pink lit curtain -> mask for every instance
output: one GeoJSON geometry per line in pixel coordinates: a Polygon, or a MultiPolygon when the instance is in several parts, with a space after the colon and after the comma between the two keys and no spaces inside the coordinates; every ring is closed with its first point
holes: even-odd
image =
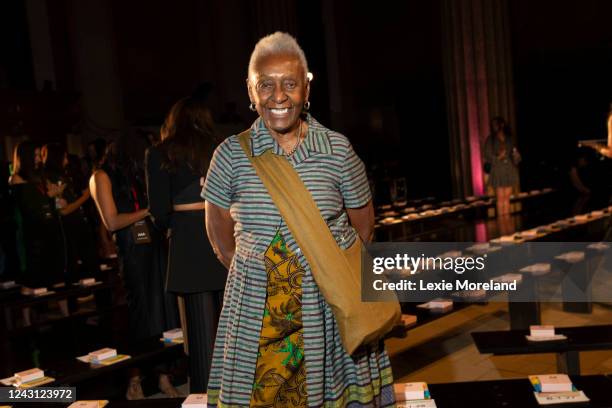
{"type": "Polygon", "coordinates": [[[451,149],[453,188],[455,196],[468,195],[479,195],[485,192],[482,152],[486,138],[489,133],[489,122],[492,117],[503,116],[512,127],[515,117],[508,14],[508,4],[506,0],[442,0],[443,57],[451,149]]]}

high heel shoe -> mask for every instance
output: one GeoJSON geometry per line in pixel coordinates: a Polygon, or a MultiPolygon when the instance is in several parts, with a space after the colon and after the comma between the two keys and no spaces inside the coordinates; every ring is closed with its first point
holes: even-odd
{"type": "Polygon", "coordinates": [[[172,398],[180,397],[180,393],[178,391],[173,385],[170,379],[170,376],[166,374],[160,374],[159,376],[159,380],[158,384],[160,391],[172,398]]]}
{"type": "Polygon", "coordinates": [[[126,400],[135,400],[144,399],[144,395],[141,384],[142,378],[139,376],[135,376],[130,378],[129,384],[126,393],[126,400]]]}

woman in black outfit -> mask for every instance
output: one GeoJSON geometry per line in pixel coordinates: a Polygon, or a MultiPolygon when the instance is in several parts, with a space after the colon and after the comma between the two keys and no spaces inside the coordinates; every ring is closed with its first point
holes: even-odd
{"type": "MultiPolygon", "coordinates": [[[[100,169],[95,170],[90,180],[90,190],[104,224],[115,236],[121,262],[123,279],[127,297],[129,333],[131,342],[159,335],[164,331],[178,326],[175,297],[166,295],[163,285],[164,281],[165,255],[162,238],[149,219],[142,166],[138,166],[137,140],[128,140],[124,137],[117,142],[110,143],[100,169]]],[[[127,399],[143,399],[140,376],[133,373],[127,393],[127,399]]],[[[159,379],[159,386],[164,393],[174,396],[179,395],[170,382],[168,375],[161,373],[159,379]]]]}
{"type": "Polygon", "coordinates": [[[62,146],[56,143],[51,143],[43,146],[41,153],[43,164],[43,172],[46,179],[53,183],[64,185],[63,192],[60,197],[64,201],[58,201],[61,206],[58,210],[61,215],[61,219],[66,247],[67,282],[72,283],[86,277],[94,277],[97,273],[96,251],[94,237],[85,212],[83,206],[90,197],[89,189],[78,176],[67,172],[68,156],[62,146]]]}
{"type": "MultiPolygon", "coordinates": [[[[17,145],[14,151],[12,175],[9,179],[10,189],[16,212],[15,216],[17,224],[17,243],[22,273],[17,280],[25,286],[25,293],[29,293],[31,288],[44,287],[59,285],[65,282],[65,251],[59,215],[55,207],[54,199],[59,197],[63,191],[63,187],[42,178],[38,169],[40,157],[36,154],[37,148],[31,141],[25,141],[17,145]]],[[[31,325],[29,308],[24,308],[24,325],[31,325]]],[[[63,315],[67,315],[66,301],[59,301],[63,315]]]]}
{"type": "Polygon", "coordinates": [[[201,187],[215,146],[213,127],[210,112],[199,99],[188,97],[180,100],[173,106],[162,128],[161,143],[148,149],[146,159],[147,184],[151,214],[156,225],[168,230],[169,244],[168,270],[166,287],[168,291],[182,295],[185,307],[180,310],[190,363],[190,393],[204,393],[207,385],[217,324],[221,306],[227,271],[218,261],[207,238],[204,222],[204,202],[200,196],[201,187]]]}

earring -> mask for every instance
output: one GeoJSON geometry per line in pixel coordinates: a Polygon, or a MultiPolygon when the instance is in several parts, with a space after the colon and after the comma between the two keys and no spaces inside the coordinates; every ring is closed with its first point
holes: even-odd
{"type": "Polygon", "coordinates": [[[249,109],[254,112],[256,112],[256,106],[254,102],[251,102],[249,106],[249,109]]]}
{"type": "Polygon", "coordinates": [[[310,108],[310,102],[308,101],[307,100],[304,104],[304,110],[308,111],[310,108]]]}

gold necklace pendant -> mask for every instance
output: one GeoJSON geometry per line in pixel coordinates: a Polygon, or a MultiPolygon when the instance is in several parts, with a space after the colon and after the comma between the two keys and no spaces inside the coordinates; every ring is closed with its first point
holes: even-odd
{"type": "Polygon", "coordinates": [[[300,124],[298,133],[298,137],[296,143],[290,152],[285,153],[285,156],[288,158],[292,156],[298,148],[300,146],[301,142],[302,126],[303,123],[300,119],[300,124]]]}

